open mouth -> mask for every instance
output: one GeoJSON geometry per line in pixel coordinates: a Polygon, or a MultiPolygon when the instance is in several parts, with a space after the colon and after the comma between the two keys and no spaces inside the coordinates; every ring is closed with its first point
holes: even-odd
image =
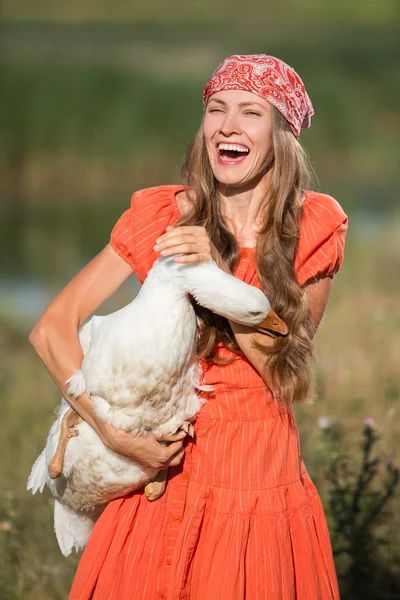
{"type": "Polygon", "coordinates": [[[220,143],[217,147],[217,152],[219,160],[222,164],[234,164],[242,162],[249,154],[250,150],[246,146],[235,144],[220,143]]]}

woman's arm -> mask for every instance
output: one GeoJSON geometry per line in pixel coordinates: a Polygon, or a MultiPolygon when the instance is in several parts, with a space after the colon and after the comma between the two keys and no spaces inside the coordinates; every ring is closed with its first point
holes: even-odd
{"type": "MultiPolygon", "coordinates": [[[[231,327],[240,348],[245,355],[261,375],[265,370],[265,355],[254,347],[254,340],[265,346],[272,346],[274,343],[274,338],[256,332],[251,328],[230,322],[231,327]]],[[[311,320],[313,327],[313,334],[314,336],[321,321],[326,308],[331,288],[332,279],[328,278],[324,278],[314,282],[310,282],[305,288],[309,303],[311,320]]]]}
{"type": "Polygon", "coordinates": [[[89,423],[102,438],[101,424],[95,418],[89,398],[85,394],[78,399],[68,396],[65,382],[75,370],[80,370],[83,357],[83,353],[78,336],[78,329],[83,323],[96,309],[100,305],[119,288],[131,273],[131,268],[108,246],[97,255],[57,296],[45,311],[33,329],[29,337],[31,343],[61,391],[81,417],[89,423]]]}
{"type": "Polygon", "coordinates": [[[180,464],[170,458],[177,452],[182,452],[181,435],[170,438],[174,443],[167,447],[160,446],[152,434],[145,438],[135,438],[104,423],[95,416],[91,399],[85,393],[77,399],[68,395],[66,383],[75,370],[81,369],[83,354],[78,335],[78,329],[91,314],[120,287],[132,273],[131,267],[108,245],[59,293],[40,318],[29,336],[30,341],[63,395],[82,418],[87,421],[100,437],[105,445],[120,453],[133,458],[146,465],[163,468],[171,464],[180,464]]]}

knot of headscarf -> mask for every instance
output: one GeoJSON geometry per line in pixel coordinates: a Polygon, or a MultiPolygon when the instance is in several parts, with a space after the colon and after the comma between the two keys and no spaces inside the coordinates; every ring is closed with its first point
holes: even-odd
{"type": "Polygon", "coordinates": [[[294,134],[298,139],[301,129],[309,128],[311,117],[314,113],[313,107],[302,80],[299,76],[288,64],[277,58],[262,54],[253,55],[232,55],[222,61],[205,87],[203,95],[203,107],[205,108],[211,96],[219,91],[228,90],[245,90],[256,94],[265,99],[277,109],[288,121],[294,134]]]}

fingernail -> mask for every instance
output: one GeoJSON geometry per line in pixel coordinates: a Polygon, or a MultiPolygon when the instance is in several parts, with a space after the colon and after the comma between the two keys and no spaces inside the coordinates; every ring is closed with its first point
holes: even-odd
{"type": "Polygon", "coordinates": [[[157,244],[152,248],[156,251],[158,251],[159,250],[159,246],[157,244]]]}
{"type": "Polygon", "coordinates": [[[167,250],[162,250],[161,253],[163,255],[167,254],[167,250]]]}
{"type": "Polygon", "coordinates": [[[159,243],[161,241],[161,237],[160,237],[156,239],[156,243],[159,243]]]}

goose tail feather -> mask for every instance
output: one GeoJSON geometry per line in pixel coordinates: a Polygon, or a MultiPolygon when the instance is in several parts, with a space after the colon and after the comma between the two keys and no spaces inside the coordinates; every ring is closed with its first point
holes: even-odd
{"type": "Polygon", "coordinates": [[[31,490],[33,495],[38,491],[42,493],[48,477],[46,462],[45,451],[44,449],[32,466],[31,472],[28,478],[27,485],[27,491],[31,490]]]}
{"type": "Polygon", "coordinates": [[[95,521],[98,515],[97,513],[93,519],[90,514],[78,513],[69,508],[55,499],[54,512],[54,528],[57,540],[61,551],[64,556],[68,556],[74,548],[78,551],[85,547],[87,543],[95,521]]]}

